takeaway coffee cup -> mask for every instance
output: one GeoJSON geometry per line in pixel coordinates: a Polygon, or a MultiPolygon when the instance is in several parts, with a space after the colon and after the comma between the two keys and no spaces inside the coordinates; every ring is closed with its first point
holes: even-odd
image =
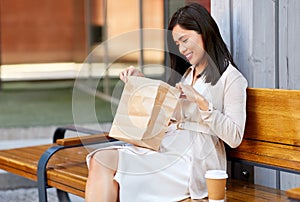
{"type": "Polygon", "coordinates": [[[205,175],[208,192],[208,194],[209,202],[221,202],[225,201],[225,195],[226,181],[228,177],[228,176],[225,170],[208,170],[205,175]]]}

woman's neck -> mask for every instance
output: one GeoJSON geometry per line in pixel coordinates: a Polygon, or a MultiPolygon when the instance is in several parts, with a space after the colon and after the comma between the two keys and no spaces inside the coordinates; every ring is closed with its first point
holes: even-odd
{"type": "Polygon", "coordinates": [[[205,69],[207,65],[206,59],[205,61],[201,61],[201,62],[194,66],[193,77],[192,85],[194,85],[197,79],[201,77],[201,75],[205,69]]]}
{"type": "Polygon", "coordinates": [[[202,60],[201,62],[195,65],[194,70],[194,75],[195,77],[201,74],[205,69],[207,65],[207,60],[202,60]]]}

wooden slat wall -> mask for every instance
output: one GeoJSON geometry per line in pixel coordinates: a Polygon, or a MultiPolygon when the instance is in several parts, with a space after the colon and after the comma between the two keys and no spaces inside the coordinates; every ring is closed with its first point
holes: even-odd
{"type": "Polygon", "coordinates": [[[279,3],[279,62],[280,68],[279,67],[280,84],[279,82],[280,88],[296,89],[300,89],[300,67],[299,69],[300,61],[300,48],[299,50],[300,43],[299,39],[300,33],[300,0],[280,0],[279,3]]]}
{"type": "Polygon", "coordinates": [[[233,55],[234,58],[239,68],[247,78],[250,87],[274,88],[275,86],[275,40],[275,4],[272,0],[260,1],[254,1],[226,0],[222,1],[212,0],[212,14],[218,23],[222,34],[233,55]]]}
{"type": "MultiPolygon", "coordinates": [[[[300,89],[300,48],[300,42],[298,38],[300,35],[300,0],[248,0],[244,1],[238,0],[211,0],[211,12],[218,24],[222,35],[231,51],[236,62],[240,69],[247,79],[250,87],[267,88],[300,89]]],[[[274,171],[263,168],[255,168],[255,182],[261,184],[271,187],[275,187],[276,179],[274,179],[274,171]]],[[[280,172],[280,179],[276,180],[281,183],[281,189],[287,189],[296,186],[300,186],[300,176],[283,172],[280,172]]]]}

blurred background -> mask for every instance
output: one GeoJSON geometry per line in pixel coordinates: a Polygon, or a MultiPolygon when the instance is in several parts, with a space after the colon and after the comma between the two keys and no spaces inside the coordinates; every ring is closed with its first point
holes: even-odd
{"type": "MultiPolygon", "coordinates": [[[[163,65],[165,61],[164,51],[145,50],[116,55],[116,50],[108,48],[102,52],[101,59],[97,59],[97,64],[92,66],[83,65],[87,60],[88,56],[94,49],[105,41],[129,32],[140,32],[139,29],[163,29],[166,25],[170,14],[180,6],[184,5],[188,1],[180,0],[165,1],[159,0],[130,0],[124,1],[112,0],[108,1],[102,0],[61,0],[30,0],[26,1],[18,0],[0,0],[0,37],[1,41],[0,50],[0,128],[43,126],[67,124],[72,124],[71,100],[74,81],[80,75],[90,79],[98,79],[100,92],[109,93],[118,77],[120,71],[130,65],[142,67],[148,64],[154,64],[163,65]],[[106,59],[115,56],[114,60],[106,59]]],[[[164,42],[163,35],[158,34],[150,36],[142,33],[138,35],[133,34],[117,46],[119,50],[131,44],[142,49],[145,43],[156,43],[158,48],[164,49],[164,42]]],[[[108,102],[100,99],[95,102],[99,111],[98,122],[109,122],[113,119],[108,102]]],[[[162,78],[165,72],[163,68],[148,72],[162,78]]],[[[210,10],[210,0],[198,0],[205,6],[210,10]]]]}
{"type": "MultiPolygon", "coordinates": [[[[51,0],[0,0],[0,149],[4,149],[43,144],[51,143],[52,135],[58,126],[71,125],[75,123],[73,106],[75,101],[77,106],[76,113],[80,115],[76,124],[92,129],[98,129],[99,122],[103,130],[109,130],[113,117],[111,99],[114,89],[117,84],[122,88],[118,75],[122,70],[130,65],[138,67],[148,76],[161,79],[165,78],[165,70],[163,66],[166,62],[164,35],[163,31],[151,32],[143,32],[142,29],[155,29],[160,30],[166,27],[170,16],[176,9],[192,1],[180,0],[51,0]],[[73,96],[76,81],[85,86],[79,89],[79,96],[73,96]],[[92,106],[96,113],[96,120],[86,108],[92,106]],[[158,50],[152,50],[143,48],[151,43],[158,50]],[[118,43],[114,47],[110,44],[118,43]]],[[[0,171],[0,190],[9,190],[19,188],[36,186],[34,183],[0,171]]],[[[210,0],[196,0],[202,4],[210,10],[210,0]]],[[[0,191],[0,201],[7,201],[4,195],[9,193],[0,191]]],[[[35,200],[36,194],[27,194],[28,201],[35,200]]],[[[10,194],[15,196],[19,194],[13,192],[10,194]]]]}

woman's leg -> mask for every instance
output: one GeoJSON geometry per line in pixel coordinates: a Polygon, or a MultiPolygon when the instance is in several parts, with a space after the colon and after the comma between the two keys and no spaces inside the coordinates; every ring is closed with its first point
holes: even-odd
{"type": "Polygon", "coordinates": [[[117,169],[118,165],[118,150],[102,150],[95,153],[90,161],[89,173],[88,178],[86,185],[85,196],[85,202],[114,202],[118,201],[118,197],[119,189],[118,183],[113,179],[117,169]]]}

